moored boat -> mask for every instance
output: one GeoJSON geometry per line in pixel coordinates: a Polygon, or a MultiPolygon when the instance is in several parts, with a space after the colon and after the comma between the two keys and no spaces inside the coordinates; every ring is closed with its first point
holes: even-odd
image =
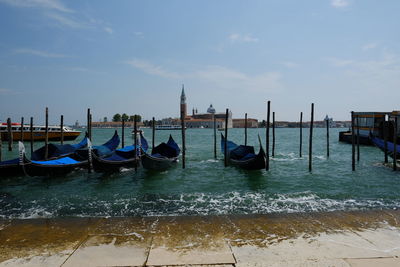
{"type": "MultiPolygon", "coordinates": [[[[30,125],[23,124],[22,135],[21,132],[21,123],[12,123],[11,127],[12,141],[31,141],[29,140],[37,141],[44,141],[46,137],[45,130],[46,132],[46,126],[33,126],[33,130],[31,135],[31,130],[30,125]]],[[[48,126],[48,141],[57,141],[61,140],[61,126],[48,126]]],[[[75,140],[81,133],[81,131],[74,130],[67,126],[63,126],[63,139],[66,141],[71,140],[75,140]]],[[[8,141],[8,132],[7,123],[1,123],[0,128],[1,140],[8,141]]]]}
{"type": "MultiPolygon", "coordinates": [[[[385,150],[385,144],[384,140],[377,137],[375,137],[371,136],[371,140],[374,145],[384,152],[385,150]]],[[[394,154],[394,149],[395,147],[393,142],[391,142],[387,141],[387,152],[389,156],[393,158],[394,154]]],[[[399,161],[400,157],[400,144],[398,145],[396,145],[396,157],[399,161]]]]}
{"type": "MultiPolygon", "coordinates": [[[[264,169],[266,165],[265,160],[266,156],[261,144],[260,137],[259,139],[260,145],[260,149],[258,154],[256,154],[253,146],[238,145],[231,141],[227,140],[227,155],[229,163],[240,168],[248,170],[257,170],[264,169]]],[[[225,137],[221,133],[221,150],[223,154],[225,150],[225,137]]]]}
{"type": "Polygon", "coordinates": [[[63,175],[68,173],[77,168],[85,168],[90,167],[92,153],[94,153],[99,157],[105,157],[111,155],[114,150],[118,147],[120,140],[118,135],[116,131],[111,139],[102,145],[98,146],[94,146],[88,145],[88,149],[78,149],[71,155],[52,160],[40,161],[36,161],[27,159],[25,155],[24,148],[22,142],[19,142],[21,148],[22,146],[21,159],[23,172],[27,175],[32,176],[42,176],[63,175]]]}
{"type": "Polygon", "coordinates": [[[134,145],[129,146],[119,149],[115,150],[112,154],[106,157],[100,157],[94,153],[92,155],[93,165],[94,171],[105,172],[109,172],[118,171],[122,168],[132,168],[138,165],[140,161],[141,151],[147,152],[148,146],[147,141],[141,133],[140,135],[140,140],[138,144],[136,149],[134,145]]]}
{"type": "Polygon", "coordinates": [[[151,170],[162,171],[166,170],[173,166],[177,161],[180,153],[180,149],[170,134],[168,143],[163,143],[153,148],[151,154],[144,152],[141,157],[141,161],[144,168],[151,170]]]}
{"type": "MultiPolygon", "coordinates": [[[[80,143],[74,144],[66,144],[62,145],[56,144],[48,144],[48,152],[47,159],[53,160],[62,157],[66,157],[75,153],[76,150],[81,149],[87,146],[87,136],[80,143]]],[[[15,176],[24,174],[23,170],[20,164],[20,158],[10,159],[12,160],[0,161],[0,176],[15,176]]],[[[45,153],[46,147],[42,145],[42,147],[34,151],[31,156],[31,160],[36,161],[42,161],[46,160],[45,153]]]]}

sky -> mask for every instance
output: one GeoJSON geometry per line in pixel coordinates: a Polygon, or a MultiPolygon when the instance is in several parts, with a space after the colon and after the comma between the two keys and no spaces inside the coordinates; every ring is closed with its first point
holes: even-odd
{"type": "Polygon", "coordinates": [[[350,111],[385,111],[400,110],[400,1],[396,0],[291,0],[254,0],[250,1],[220,0],[111,1],[99,0],[94,1],[30,0],[0,0],[0,120],[5,122],[8,116],[15,121],[33,116],[36,122],[43,122],[45,107],[49,107],[50,123],[57,123],[62,113],[68,125],[77,120],[84,125],[87,108],[91,108],[94,122],[107,116],[110,120],[115,113],[139,114],[145,119],[171,117],[178,117],[181,88],[184,83],[189,112],[194,108],[203,113],[211,103],[219,113],[229,108],[235,118],[243,118],[246,112],[250,118],[266,119],[266,101],[271,100],[271,108],[276,114],[276,120],[298,121],[300,112],[304,112],[304,120],[309,120],[311,103],[315,103],[315,120],[321,120],[327,114],[335,120],[350,120],[350,111]]]}

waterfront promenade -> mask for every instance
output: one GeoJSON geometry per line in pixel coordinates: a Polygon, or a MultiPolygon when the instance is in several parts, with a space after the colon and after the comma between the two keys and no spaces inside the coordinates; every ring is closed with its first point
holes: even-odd
{"type": "Polygon", "coordinates": [[[387,211],[343,212],[255,215],[225,216],[138,217],[86,218],[10,220],[0,220],[0,266],[180,266],[236,266],[240,267],[261,266],[400,266],[400,212],[396,210],[387,211]]]}

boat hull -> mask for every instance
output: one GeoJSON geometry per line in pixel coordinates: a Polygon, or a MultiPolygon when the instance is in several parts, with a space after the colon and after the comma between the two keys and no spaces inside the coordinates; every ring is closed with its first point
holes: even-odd
{"type": "Polygon", "coordinates": [[[251,159],[242,161],[238,160],[229,159],[229,163],[233,166],[234,166],[247,170],[258,170],[265,169],[266,165],[265,159],[264,155],[258,154],[256,157],[251,159]]]}
{"type": "MultiPolygon", "coordinates": [[[[339,133],[339,141],[347,143],[352,144],[352,136],[351,131],[345,131],[339,133]]],[[[359,143],[362,145],[374,146],[373,145],[373,144],[369,137],[367,136],[360,135],[359,139],[359,143]]],[[[357,143],[357,135],[355,135],[355,143],[357,143]]]]}
{"type": "Polygon", "coordinates": [[[150,170],[163,171],[164,171],[176,165],[177,160],[177,156],[176,158],[162,158],[152,157],[151,155],[145,154],[141,157],[142,166],[146,169],[150,170]]]}
{"type": "Polygon", "coordinates": [[[97,172],[117,172],[121,170],[121,168],[133,168],[139,166],[140,159],[139,158],[135,159],[136,158],[129,159],[122,161],[113,161],[102,159],[98,157],[93,153],[92,156],[93,169],[97,172]]]}

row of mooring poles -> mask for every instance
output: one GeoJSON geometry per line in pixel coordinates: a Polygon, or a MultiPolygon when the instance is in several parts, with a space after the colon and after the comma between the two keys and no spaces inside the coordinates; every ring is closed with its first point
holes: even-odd
{"type": "MultiPolygon", "coordinates": [[[[48,121],[49,119],[49,111],[47,106],[45,109],[45,138],[44,136],[45,142],[45,157],[47,160],[48,156],[49,129],[48,131],[49,125],[48,121]]],[[[14,138],[12,129],[12,125],[11,118],[7,118],[7,129],[8,147],[8,151],[12,151],[13,144],[14,138]]],[[[30,149],[31,155],[33,152],[34,132],[33,121],[33,117],[30,117],[29,133],[30,133],[29,137],[30,143],[30,149]]],[[[21,117],[21,120],[19,132],[19,140],[24,143],[25,137],[25,122],[24,117],[21,117]]],[[[61,115],[60,120],[60,142],[62,146],[64,143],[64,117],[65,116],[61,115]]],[[[0,149],[2,148],[2,140],[0,140],[0,149]]],[[[0,152],[0,162],[1,160],[1,150],[0,152]]],[[[91,113],[89,117],[91,121],[91,113]]],[[[0,139],[3,137],[0,135],[0,139]]],[[[90,108],[89,111],[90,114],[90,108]]]]}
{"type": "MultiPolygon", "coordinates": [[[[269,134],[270,122],[271,105],[270,101],[267,101],[267,110],[266,133],[266,170],[269,171],[269,154],[270,138],[269,134]]],[[[312,149],[313,135],[314,113],[314,102],[311,105],[311,118],[310,123],[309,146],[309,171],[312,172],[312,149]]],[[[275,117],[275,112],[273,112],[272,115],[272,157],[276,156],[275,155],[275,130],[276,126],[275,117]]],[[[303,135],[302,131],[303,125],[302,126],[303,120],[303,112],[300,112],[300,137],[299,156],[302,157],[302,135],[303,135]]],[[[327,155],[329,158],[329,124],[327,124],[327,155]]]]}

